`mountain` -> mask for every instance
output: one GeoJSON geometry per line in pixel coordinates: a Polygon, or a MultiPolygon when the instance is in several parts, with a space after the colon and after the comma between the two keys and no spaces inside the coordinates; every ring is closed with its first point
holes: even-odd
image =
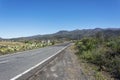
{"type": "Polygon", "coordinates": [[[2,40],[1,36],[0,39],[1,40],[2,40]]]}
{"type": "Polygon", "coordinates": [[[96,36],[96,34],[100,33],[101,34],[105,37],[115,37],[120,36],[120,28],[108,28],[106,29],[97,28],[93,29],[85,29],[81,30],[77,29],[72,31],[62,30],[58,32],[51,34],[41,35],[37,35],[28,37],[14,38],[9,40],[45,40],[49,39],[53,40],[57,39],[58,40],[63,39],[67,39],[71,40],[72,39],[73,40],[80,39],[84,37],[87,37],[96,36]]]}

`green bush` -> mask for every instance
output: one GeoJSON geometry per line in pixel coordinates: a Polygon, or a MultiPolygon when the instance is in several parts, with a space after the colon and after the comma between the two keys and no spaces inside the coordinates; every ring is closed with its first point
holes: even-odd
{"type": "Polygon", "coordinates": [[[116,77],[120,79],[120,39],[116,38],[117,39],[108,40],[101,43],[101,41],[97,39],[93,38],[85,38],[80,40],[75,43],[76,47],[77,48],[79,52],[77,53],[80,57],[81,58],[87,61],[88,62],[92,63],[98,66],[99,68],[99,70],[104,70],[109,72],[116,77]]]}

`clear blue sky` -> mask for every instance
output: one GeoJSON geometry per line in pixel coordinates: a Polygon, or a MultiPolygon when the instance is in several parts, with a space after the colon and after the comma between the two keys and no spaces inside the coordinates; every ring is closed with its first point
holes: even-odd
{"type": "Polygon", "coordinates": [[[0,0],[0,37],[6,38],[19,37],[30,36],[40,34],[47,34],[56,32],[60,30],[69,30],[80,29],[97,28],[95,27],[104,28],[120,28],[120,0],[0,0]]]}

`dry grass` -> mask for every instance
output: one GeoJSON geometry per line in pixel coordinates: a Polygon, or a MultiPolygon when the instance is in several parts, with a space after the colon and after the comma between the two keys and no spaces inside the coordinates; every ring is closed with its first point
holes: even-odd
{"type": "Polygon", "coordinates": [[[1,41],[0,44],[1,46],[6,45],[6,46],[9,45],[14,45],[12,46],[17,45],[24,45],[24,43],[19,42],[15,42],[5,41],[1,41]]]}

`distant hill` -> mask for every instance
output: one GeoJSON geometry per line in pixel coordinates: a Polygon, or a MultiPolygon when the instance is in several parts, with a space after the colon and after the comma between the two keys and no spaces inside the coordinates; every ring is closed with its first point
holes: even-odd
{"type": "Polygon", "coordinates": [[[1,40],[2,40],[1,36],[0,39],[1,40]]]}
{"type": "Polygon", "coordinates": [[[80,39],[84,37],[89,37],[94,36],[98,33],[103,33],[101,34],[105,37],[113,37],[120,36],[120,28],[108,28],[106,29],[97,28],[93,29],[86,29],[80,30],[78,29],[71,31],[62,30],[58,32],[51,34],[41,35],[37,35],[28,37],[14,38],[10,40],[35,40],[33,39],[38,40],[42,40],[53,39],[51,40],[58,39],[71,39],[69,40],[73,39],[72,40],[80,39]]]}

